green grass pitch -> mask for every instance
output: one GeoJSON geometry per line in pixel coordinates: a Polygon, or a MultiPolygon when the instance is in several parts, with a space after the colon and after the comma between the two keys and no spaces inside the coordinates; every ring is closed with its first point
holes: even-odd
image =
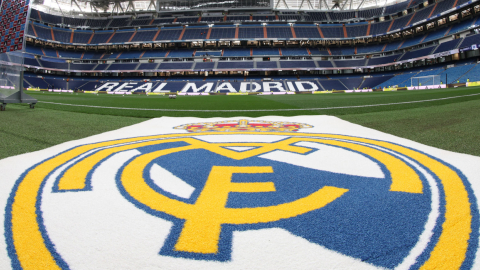
{"type": "Polygon", "coordinates": [[[337,116],[345,120],[439,148],[480,156],[480,87],[465,88],[388,92],[330,94],[310,95],[312,94],[268,96],[180,96],[173,100],[163,96],[84,94],[29,92],[29,94],[40,101],[32,111],[27,105],[8,104],[6,111],[0,112],[0,159],[10,156],[42,149],[67,141],[78,139],[130,125],[155,117],[167,116],[178,117],[230,117],[234,116],[257,117],[269,115],[280,115],[284,116],[325,114],[337,116]],[[161,111],[165,109],[174,111],[161,111]]]}

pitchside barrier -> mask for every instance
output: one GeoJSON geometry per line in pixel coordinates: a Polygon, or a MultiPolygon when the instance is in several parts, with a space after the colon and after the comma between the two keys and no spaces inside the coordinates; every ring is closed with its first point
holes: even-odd
{"type": "MultiPolygon", "coordinates": [[[[451,87],[465,86],[465,84],[453,85],[447,85],[443,84],[435,85],[428,85],[405,87],[386,87],[382,89],[362,89],[346,90],[324,89],[321,85],[311,81],[286,81],[282,82],[263,82],[262,84],[255,82],[236,82],[232,83],[228,82],[218,83],[214,86],[215,82],[196,82],[142,83],[135,82],[127,83],[106,83],[98,87],[94,91],[80,90],[50,89],[28,88],[26,90],[33,91],[66,92],[71,93],[75,92],[97,94],[130,95],[134,94],[143,95],[161,96],[171,94],[186,96],[215,95],[278,95],[301,94],[317,94],[340,93],[357,93],[379,91],[399,91],[412,90],[437,89],[451,87]],[[169,89],[171,84],[173,88],[169,89]]],[[[467,86],[473,86],[480,85],[480,82],[469,82],[467,86]]]]}
{"type": "Polygon", "coordinates": [[[480,81],[476,81],[478,82],[467,82],[466,85],[468,87],[480,86],[480,81]]]}

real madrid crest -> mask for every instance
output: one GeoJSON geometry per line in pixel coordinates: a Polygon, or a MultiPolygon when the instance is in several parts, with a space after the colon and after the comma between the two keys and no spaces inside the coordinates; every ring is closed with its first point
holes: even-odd
{"type": "Polygon", "coordinates": [[[8,253],[14,269],[38,269],[39,264],[46,269],[145,269],[158,267],[176,269],[248,269],[248,261],[263,260],[279,254],[283,256],[261,268],[290,268],[288,257],[301,269],[314,268],[336,269],[341,267],[360,269],[392,268],[407,269],[450,269],[471,268],[478,244],[478,211],[475,197],[464,175],[455,168],[439,159],[412,148],[390,142],[346,135],[307,133],[314,126],[302,123],[241,119],[187,124],[174,127],[179,133],[110,140],[77,146],[35,164],[19,178],[11,193],[5,211],[5,234],[8,253]]]}

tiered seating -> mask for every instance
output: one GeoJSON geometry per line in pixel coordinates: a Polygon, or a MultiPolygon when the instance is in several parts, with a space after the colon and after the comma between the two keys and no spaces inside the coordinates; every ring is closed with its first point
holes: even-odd
{"type": "Polygon", "coordinates": [[[474,23],[476,19],[475,18],[473,19],[466,20],[452,26],[451,29],[448,33],[449,34],[454,34],[458,32],[463,31],[467,29],[474,23]]]}
{"type": "Polygon", "coordinates": [[[443,12],[452,8],[454,3],[455,3],[455,0],[445,0],[437,3],[437,7],[435,8],[434,13],[432,16],[436,14],[439,14],[443,12]]]}
{"type": "Polygon", "coordinates": [[[130,30],[120,31],[120,30],[115,33],[115,34],[109,42],[110,43],[124,43],[129,41],[129,40],[132,36],[134,32],[133,32],[130,30]]]}
{"type": "Polygon", "coordinates": [[[181,49],[177,50],[171,50],[168,55],[169,58],[185,58],[192,57],[194,50],[192,49],[181,49]]]}
{"type": "Polygon", "coordinates": [[[56,78],[57,77],[44,76],[44,81],[52,87],[52,88],[57,89],[67,89],[67,81],[60,77],[56,78]]]}
{"type": "Polygon", "coordinates": [[[51,28],[49,27],[44,27],[37,24],[33,27],[35,27],[35,30],[38,36],[38,38],[46,40],[52,40],[51,32],[51,28]]]}
{"type": "Polygon", "coordinates": [[[110,22],[110,20],[108,19],[88,19],[87,22],[87,26],[89,26],[91,28],[106,28],[110,22]]]}
{"type": "Polygon", "coordinates": [[[179,70],[192,69],[194,63],[192,62],[163,62],[162,64],[161,62],[159,69],[175,69],[179,70]]]}
{"type": "Polygon", "coordinates": [[[162,50],[153,50],[149,51],[145,51],[145,52],[142,58],[145,59],[152,58],[156,58],[165,57],[168,51],[162,50]]]}
{"type": "Polygon", "coordinates": [[[207,51],[203,51],[197,50],[195,54],[196,57],[205,56],[221,56],[221,52],[220,50],[218,51],[213,51],[209,50],[207,51]]]}
{"type": "Polygon", "coordinates": [[[429,5],[431,6],[426,7],[421,10],[416,12],[415,15],[410,23],[410,25],[414,24],[415,23],[425,19],[428,18],[433,9],[434,5],[429,5]]]}
{"type": "Polygon", "coordinates": [[[394,54],[396,55],[385,56],[387,57],[382,57],[372,58],[368,60],[368,65],[371,66],[379,65],[384,64],[395,62],[397,60],[398,60],[401,55],[399,54],[394,54]]]}
{"type": "Polygon", "coordinates": [[[128,26],[131,21],[127,18],[113,18],[108,26],[110,28],[123,27],[128,26]]]}
{"type": "Polygon", "coordinates": [[[376,45],[372,45],[362,46],[357,46],[357,54],[364,54],[376,52],[381,52],[384,46],[384,44],[380,44],[376,45]]]}
{"type": "Polygon", "coordinates": [[[219,69],[244,69],[253,68],[253,62],[251,61],[238,62],[234,62],[226,61],[228,62],[223,61],[219,61],[217,67],[219,69]]]}
{"type": "Polygon", "coordinates": [[[87,44],[89,40],[93,33],[94,32],[89,31],[75,30],[74,32],[73,43],[87,44]]]}
{"type": "Polygon", "coordinates": [[[57,41],[65,43],[70,43],[71,33],[72,32],[61,31],[57,29],[53,29],[54,37],[55,37],[55,41],[57,41]]]}
{"type": "Polygon", "coordinates": [[[88,20],[80,18],[64,17],[63,19],[63,23],[68,26],[76,27],[80,26],[84,26],[88,20]]]}
{"type": "Polygon", "coordinates": [[[264,32],[262,27],[239,27],[239,37],[240,39],[257,38],[264,38],[264,32]]]}
{"type": "Polygon", "coordinates": [[[266,61],[268,62],[258,62],[256,63],[256,67],[261,69],[264,68],[277,68],[277,62],[270,62],[266,61]]]}
{"type": "Polygon", "coordinates": [[[397,75],[386,81],[376,86],[377,88],[390,87],[396,86],[401,87],[406,87],[410,86],[411,82],[410,79],[418,73],[416,72],[411,72],[409,73],[408,73],[397,75]]]}
{"type": "Polygon", "coordinates": [[[441,38],[441,37],[445,36],[445,35],[448,30],[448,28],[444,28],[437,30],[428,34],[426,38],[423,41],[424,43],[441,38]]]}
{"type": "Polygon", "coordinates": [[[401,46],[400,45],[400,49],[409,47],[420,44],[423,39],[424,39],[425,35],[419,35],[421,36],[416,36],[412,38],[405,40],[401,46]]]}
{"type": "Polygon", "coordinates": [[[279,56],[279,49],[277,48],[254,48],[253,51],[253,55],[256,56],[279,56]]]}
{"type": "Polygon", "coordinates": [[[252,19],[254,20],[252,21],[274,21],[276,20],[275,16],[268,15],[262,16],[264,15],[254,15],[252,19]]]}
{"type": "Polygon", "coordinates": [[[188,27],[185,31],[183,36],[182,39],[183,40],[206,39],[208,31],[208,28],[192,28],[188,27]]]}
{"type": "Polygon", "coordinates": [[[387,75],[385,76],[376,76],[369,78],[365,78],[363,82],[359,87],[360,88],[365,88],[370,89],[374,88],[378,85],[381,84],[390,79],[394,76],[392,75],[387,75]]]}
{"type": "Polygon", "coordinates": [[[145,31],[137,31],[135,35],[132,39],[131,41],[134,42],[148,41],[152,41],[158,31],[156,30],[149,30],[145,31]]]}
{"type": "Polygon", "coordinates": [[[317,27],[316,26],[310,27],[301,27],[295,26],[294,29],[297,38],[321,38],[320,34],[317,27]]]}
{"type": "Polygon", "coordinates": [[[25,65],[36,66],[40,66],[40,65],[37,60],[38,59],[32,58],[26,58],[24,59],[24,63],[25,65]]]}
{"type": "Polygon", "coordinates": [[[355,51],[355,49],[354,47],[338,48],[333,47],[329,49],[331,50],[332,55],[353,55],[355,51]]]}
{"type": "MultiPolygon", "coordinates": [[[[451,83],[455,83],[460,80],[462,76],[463,76],[475,66],[475,64],[468,64],[466,65],[457,66],[455,67],[446,69],[445,71],[440,74],[441,81],[445,83],[445,82],[449,84],[451,83]]],[[[463,82],[464,82],[469,78],[465,77],[463,82]]]]}
{"type": "Polygon", "coordinates": [[[461,39],[456,39],[458,40],[453,40],[446,42],[443,43],[439,45],[433,53],[438,53],[455,49],[458,45],[460,43],[461,39]]]}
{"type": "MultiPolygon", "coordinates": [[[[51,24],[62,24],[62,18],[63,17],[50,14],[45,13],[40,11],[40,16],[41,14],[42,21],[51,24]]],[[[31,13],[33,13],[32,11],[31,13]]]]}
{"type": "Polygon", "coordinates": [[[316,68],[315,62],[313,61],[279,61],[281,69],[282,68],[299,68],[297,67],[306,68],[316,68]]]}
{"type": "Polygon", "coordinates": [[[138,63],[114,63],[110,65],[107,70],[135,70],[138,65],[138,63]]]}
{"type": "Polygon", "coordinates": [[[195,63],[194,69],[201,70],[210,70],[214,68],[215,63],[213,62],[196,62],[196,65],[195,63]]]}
{"type": "Polygon", "coordinates": [[[417,50],[407,52],[402,56],[401,60],[405,60],[412,59],[424,56],[431,54],[432,51],[434,47],[427,47],[429,48],[425,48],[417,50]]]}
{"type": "Polygon", "coordinates": [[[330,55],[327,50],[326,48],[312,48],[310,49],[311,55],[315,56],[316,55],[330,55]]]}
{"type": "Polygon", "coordinates": [[[200,23],[201,22],[221,22],[223,21],[223,17],[221,16],[204,16],[206,17],[201,17],[200,23]]]}
{"type": "Polygon", "coordinates": [[[400,28],[405,27],[408,22],[410,21],[412,14],[411,14],[395,19],[391,28],[391,30],[399,29],[400,28]]]}
{"type": "Polygon", "coordinates": [[[371,24],[370,35],[377,35],[386,33],[390,25],[391,21],[389,21],[385,22],[375,23],[371,24]]]}
{"type": "Polygon", "coordinates": [[[401,40],[393,42],[387,44],[387,46],[386,46],[384,51],[386,52],[388,51],[397,50],[400,45],[403,41],[401,40]]]}
{"type": "Polygon", "coordinates": [[[156,41],[167,40],[178,40],[182,31],[181,29],[162,28],[159,34],[156,39],[156,41]]]}
{"type": "Polygon", "coordinates": [[[319,80],[319,82],[323,87],[326,90],[349,90],[338,80],[319,80]]]}
{"type": "Polygon", "coordinates": [[[63,58],[76,59],[80,59],[83,53],[84,52],[68,51],[60,51],[59,49],[58,54],[60,58],[63,58]]]}
{"type": "Polygon", "coordinates": [[[176,19],[174,18],[158,18],[160,19],[155,19],[152,24],[152,25],[169,24],[174,23],[172,22],[176,19]]]}
{"type": "Polygon", "coordinates": [[[69,69],[72,70],[93,70],[95,68],[96,64],[76,64],[72,63],[69,65],[69,69]]]}
{"type": "Polygon", "coordinates": [[[176,22],[181,23],[193,23],[197,22],[199,18],[197,17],[178,17],[176,22]]]}
{"type": "Polygon", "coordinates": [[[355,12],[349,11],[345,11],[343,12],[328,12],[327,11],[328,15],[332,21],[339,21],[348,20],[356,17],[355,14],[355,12]]]}
{"type": "Polygon", "coordinates": [[[94,70],[103,71],[101,70],[106,70],[106,68],[111,64],[98,64],[95,68],[94,70]]]}
{"type": "Polygon", "coordinates": [[[357,67],[364,66],[365,64],[365,59],[355,59],[353,60],[338,60],[334,61],[336,66],[339,67],[357,67]]]}
{"type": "Polygon", "coordinates": [[[405,1],[392,5],[390,5],[385,8],[385,10],[384,14],[387,15],[394,14],[402,11],[406,9],[409,3],[409,1],[405,1]]]}
{"type": "Polygon", "coordinates": [[[42,48],[38,47],[34,47],[34,46],[27,45],[26,50],[27,53],[38,55],[44,55],[44,52],[43,54],[42,48]]]}
{"type": "Polygon", "coordinates": [[[85,52],[83,56],[83,59],[87,60],[92,59],[92,60],[95,59],[100,59],[103,55],[105,53],[99,52],[85,52]]]}
{"type": "Polygon", "coordinates": [[[332,61],[317,61],[317,63],[318,67],[323,68],[333,67],[333,66],[331,62],[332,61]]]}
{"type": "Polygon", "coordinates": [[[24,79],[26,81],[31,85],[34,87],[38,87],[42,89],[48,89],[50,85],[47,83],[41,78],[39,78],[35,76],[25,76],[24,79]]]}
{"type": "Polygon", "coordinates": [[[53,49],[49,48],[43,48],[43,50],[45,54],[45,56],[48,56],[53,58],[57,58],[57,51],[53,49]]]}
{"type": "Polygon", "coordinates": [[[139,65],[137,69],[140,70],[154,70],[158,68],[159,64],[157,63],[143,63],[139,65]]]}
{"type": "Polygon", "coordinates": [[[210,39],[231,39],[235,38],[236,27],[224,28],[217,28],[215,27],[211,29],[210,39]]]}
{"type": "Polygon", "coordinates": [[[346,88],[350,90],[359,88],[360,84],[363,82],[363,78],[359,77],[355,77],[351,78],[346,78],[341,80],[342,82],[346,87],[346,88]]]}
{"type": "Polygon", "coordinates": [[[117,59],[120,55],[123,52],[111,52],[109,53],[105,53],[103,57],[101,58],[104,59],[117,59]]]}
{"type": "Polygon", "coordinates": [[[267,27],[267,34],[268,38],[292,38],[292,32],[290,27],[267,27]]]}
{"type": "Polygon", "coordinates": [[[344,38],[344,35],[342,27],[321,27],[321,29],[323,33],[325,38],[344,38]]]}
{"type": "Polygon", "coordinates": [[[476,44],[480,44],[480,34],[475,34],[477,35],[473,35],[465,37],[463,41],[459,46],[460,48],[470,46],[476,44]]]}
{"type": "Polygon", "coordinates": [[[226,57],[246,57],[250,56],[251,49],[241,48],[227,48],[229,49],[225,49],[224,52],[223,56],[226,57]]]}
{"type": "Polygon", "coordinates": [[[68,69],[68,64],[64,62],[60,62],[59,59],[48,59],[48,61],[42,59],[38,59],[39,62],[43,67],[57,69],[68,69]]]}
{"type": "Polygon", "coordinates": [[[366,36],[367,32],[368,25],[362,25],[358,26],[347,26],[346,28],[348,37],[355,37],[366,36]]]}
{"type": "Polygon", "coordinates": [[[97,31],[93,37],[90,43],[91,44],[96,44],[107,43],[108,39],[110,38],[113,33],[113,31],[97,31]]]}
{"type": "Polygon", "coordinates": [[[136,19],[131,22],[130,26],[138,26],[149,25],[152,20],[151,17],[141,17],[136,19]]]}
{"type": "Polygon", "coordinates": [[[369,8],[371,9],[359,10],[358,13],[359,18],[365,18],[365,19],[377,17],[381,15],[383,11],[383,8],[369,8]]]}
{"type": "Polygon", "coordinates": [[[326,13],[322,12],[306,12],[307,18],[306,16],[306,20],[315,21],[327,21],[326,13]]]}
{"type": "Polygon", "coordinates": [[[244,21],[248,21],[250,20],[250,16],[227,16],[227,20],[225,21],[232,22],[244,21]]]}
{"type": "Polygon", "coordinates": [[[124,51],[116,58],[118,59],[139,59],[143,51],[124,51]]]}
{"type": "Polygon", "coordinates": [[[460,82],[461,83],[465,83],[468,79],[470,82],[479,81],[480,81],[480,65],[474,65],[476,66],[471,69],[460,78],[458,79],[460,82]]]}
{"type": "Polygon", "coordinates": [[[282,54],[284,56],[309,56],[309,54],[306,48],[281,48],[282,54]]]}

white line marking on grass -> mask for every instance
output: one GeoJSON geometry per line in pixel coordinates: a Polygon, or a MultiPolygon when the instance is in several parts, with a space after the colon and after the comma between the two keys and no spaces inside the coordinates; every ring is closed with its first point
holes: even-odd
{"type": "Polygon", "coordinates": [[[272,112],[281,111],[303,111],[326,110],[338,109],[359,108],[371,107],[384,106],[395,105],[408,104],[429,102],[459,98],[480,95],[480,93],[475,94],[458,96],[442,98],[414,101],[398,102],[394,103],[372,104],[368,105],[346,106],[333,107],[315,108],[281,109],[266,109],[244,110],[199,110],[177,109],[165,109],[135,108],[115,107],[101,106],[89,105],[71,104],[59,103],[43,101],[37,101],[40,103],[78,107],[98,108],[105,109],[131,110],[144,111],[153,111],[176,112],[261,112],[274,111],[272,112]]]}

